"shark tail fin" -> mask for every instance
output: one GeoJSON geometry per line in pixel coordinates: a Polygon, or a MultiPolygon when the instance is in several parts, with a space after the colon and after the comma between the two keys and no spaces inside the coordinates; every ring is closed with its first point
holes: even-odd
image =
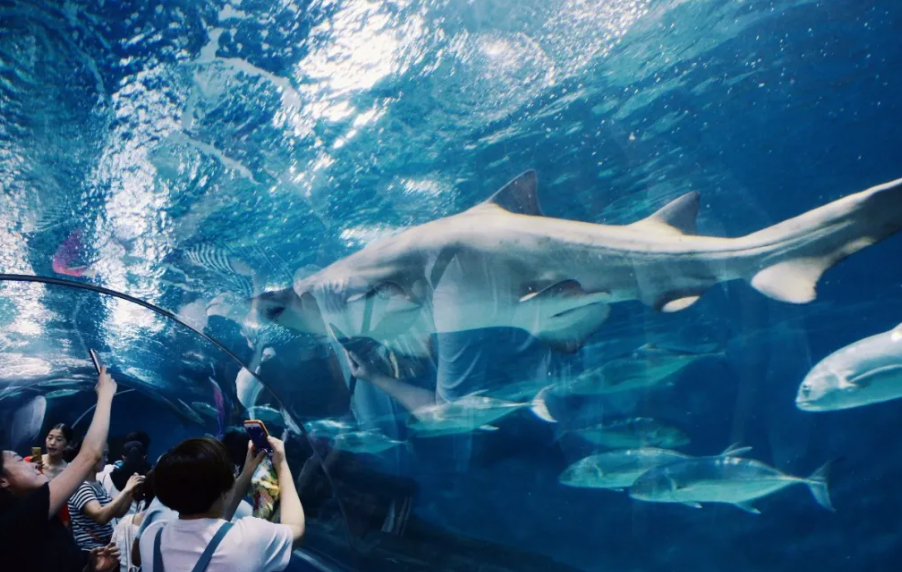
{"type": "Polygon", "coordinates": [[[828,474],[833,461],[829,461],[811,474],[806,482],[811,492],[818,504],[832,512],[836,512],[833,506],[829,495],[828,484],[828,474]]]}
{"type": "Polygon", "coordinates": [[[555,423],[557,421],[552,415],[547,407],[546,400],[547,396],[553,386],[547,386],[538,392],[531,402],[531,411],[535,416],[544,421],[551,423],[555,423]]]}

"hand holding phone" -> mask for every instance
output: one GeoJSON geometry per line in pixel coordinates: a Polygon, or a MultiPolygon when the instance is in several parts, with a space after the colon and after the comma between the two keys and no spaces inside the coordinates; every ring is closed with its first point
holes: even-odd
{"type": "Polygon", "coordinates": [[[269,434],[263,422],[258,420],[245,420],[244,427],[250,438],[255,448],[258,452],[265,452],[271,456],[274,450],[269,442],[269,434]]]}
{"type": "Polygon", "coordinates": [[[102,369],[102,364],[97,354],[93,349],[89,349],[89,353],[92,360],[94,366],[99,376],[102,369]]]}

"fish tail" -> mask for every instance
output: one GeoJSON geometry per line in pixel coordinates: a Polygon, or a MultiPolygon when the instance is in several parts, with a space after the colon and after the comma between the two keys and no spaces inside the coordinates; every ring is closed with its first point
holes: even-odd
{"type": "Polygon", "coordinates": [[[833,461],[829,461],[810,475],[806,482],[817,503],[831,512],[836,512],[833,506],[829,495],[828,484],[828,474],[833,461]]]}
{"type": "Polygon", "coordinates": [[[547,407],[546,400],[548,394],[552,386],[547,386],[538,392],[531,402],[530,408],[533,414],[544,421],[551,423],[557,422],[556,420],[551,414],[547,407]]]}

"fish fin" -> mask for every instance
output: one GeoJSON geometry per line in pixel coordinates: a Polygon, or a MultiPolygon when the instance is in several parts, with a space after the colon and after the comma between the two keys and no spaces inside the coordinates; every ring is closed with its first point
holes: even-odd
{"type": "Polygon", "coordinates": [[[699,300],[700,296],[689,296],[681,298],[675,299],[665,303],[660,309],[663,313],[671,313],[683,310],[689,307],[699,300]]]}
{"type": "Polygon", "coordinates": [[[486,424],[479,427],[477,428],[482,431],[491,432],[498,431],[499,429],[498,427],[491,425],[486,424]]]}
{"type": "Polygon", "coordinates": [[[535,299],[573,298],[587,295],[577,280],[567,279],[550,285],[542,289],[527,294],[520,298],[519,302],[523,303],[535,299]]]}
{"type": "Polygon", "coordinates": [[[610,306],[602,303],[595,303],[568,311],[567,315],[571,323],[563,327],[555,329],[540,330],[532,333],[537,337],[554,349],[563,353],[576,353],[585,343],[601,326],[607,319],[610,313],[610,306]]]}
{"type": "Polygon", "coordinates": [[[734,506],[742,510],[751,514],[760,515],[761,511],[756,508],[748,503],[734,503],[734,506]]]}
{"type": "Polygon", "coordinates": [[[810,302],[816,298],[816,284],[825,271],[842,260],[860,250],[875,243],[876,239],[868,235],[849,242],[831,253],[817,257],[802,257],[783,261],[767,267],[758,272],[751,280],[752,287],[768,297],[781,301],[800,304],[810,302]]]}
{"type": "Polygon", "coordinates": [[[486,204],[495,205],[509,212],[516,214],[535,216],[543,216],[537,197],[537,176],[535,170],[528,170],[510,181],[477,208],[486,204]]]}
{"type": "Polygon", "coordinates": [[[534,415],[540,419],[550,423],[555,423],[556,419],[551,414],[547,407],[546,398],[552,386],[547,386],[539,391],[531,402],[531,410],[534,415]]]}
{"type": "Polygon", "coordinates": [[[751,286],[768,297],[784,302],[795,303],[808,303],[816,298],[816,284],[822,274],[829,265],[823,264],[821,260],[809,258],[779,262],[760,271],[751,279],[751,286]]]}
{"type": "Polygon", "coordinates": [[[846,390],[853,390],[868,386],[868,382],[864,378],[854,379],[843,373],[838,374],[839,379],[838,388],[846,390]]]}
{"type": "Polygon", "coordinates": [[[831,512],[836,512],[833,506],[829,495],[828,484],[828,474],[834,461],[832,460],[826,463],[809,476],[806,482],[817,503],[831,512]]]}
{"type": "Polygon", "coordinates": [[[688,501],[686,502],[682,502],[683,505],[686,506],[696,509],[702,509],[703,507],[702,503],[696,502],[692,502],[688,501]]]}
{"type": "Polygon", "coordinates": [[[752,447],[741,447],[739,443],[732,444],[719,455],[720,457],[733,456],[738,457],[748,453],[752,450],[752,447]]]}
{"type": "Polygon", "coordinates": [[[692,235],[697,234],[696,223],[699,207],[699,194],[696,190],[681,196],[668,203],[650,216],[628,226],[653,231],[692,235]]]}

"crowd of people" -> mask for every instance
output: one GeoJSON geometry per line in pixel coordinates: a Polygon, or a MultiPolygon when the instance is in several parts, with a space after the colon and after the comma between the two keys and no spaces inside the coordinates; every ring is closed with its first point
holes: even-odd
{"type": "Polygon", "coordinates": [[[280,491],[278,523],[254,517],[247,499],[254,473],[266,454],[256,451],[243,430],[230,430],[221,441],[208,437],[187,439],[164,453],[153,466],[147,461],[150,439],[143,431],[127,435],[120,459],[109,464],[107,447],[112,401],[118,385],[103,369],[96,384],[97,404],[90,427],[79,445],[71,428],[64,424],[54,425],[46,436],[43,454],[23,458],[11,450],[0,453],[0,560],[2,569],[63,572],[126,572],[203,571],[268,572],[287,568],[293,547],[305,536],[305,515],[280,440],[270,437],[272,460],[280,491]]]}

